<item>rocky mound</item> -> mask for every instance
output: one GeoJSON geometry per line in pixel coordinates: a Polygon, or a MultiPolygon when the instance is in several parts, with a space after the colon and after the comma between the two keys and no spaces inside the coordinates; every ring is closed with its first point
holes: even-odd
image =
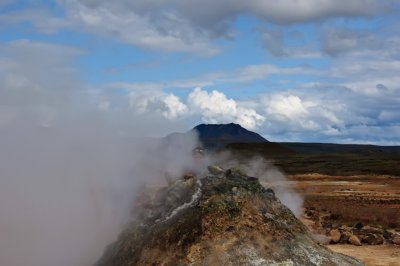
{"type": "Polygon", "coordinates": [[[389,244],[393,244],[400,245],[400,234],[391,232],[385,229],[374,227],[368,226],[364,226],[360,223],[353,226],[355,227],[350,227],[343,225],[337,228],[330,230],[329,234],[330,238],[330,242],[333,244],[339,243],[346,244],[351,244],[359,246],[363,244],[374,245],[389,244]]]}
{"type": "Polygon", "coordinates": [[[334,221],[337,217],[337,216],[328,212],[319,211],[312,207],[305,210],[306,218],[310,219],[314,222],[310,227],[312,230],[320,234],[324,234],[328,236],[331,244],[350,244],[360,246],[364,244],[369,245],[391,244],[400,245],[400,234],[393,230],[389,230],[380,226],[376,227],[368,225],[364,225],[363,223],[359,222],[352,226],[341,225],[334,221]]]}
{"type": "Polygon", "coordinates": [[[314,241],[305,226],[275,197],[274,192],[261,186],[257,178],[247,176],[236,169],[223,170],[217,167],[209,167],[209,172],[197,177],[187,176],[160,190],[154,196],[144,195],[138,207],[137,217],[126,230],[122,232],[117,241],[108,247],[96,266],[155,265],[362,265],[360,262],[350,257],[332,252],[314,241]]]}

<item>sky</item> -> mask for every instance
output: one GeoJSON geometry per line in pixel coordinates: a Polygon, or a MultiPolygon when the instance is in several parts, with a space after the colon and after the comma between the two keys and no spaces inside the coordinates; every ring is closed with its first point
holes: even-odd
{"type": "Polygon", "coordinates": [[[84,103],[88,109],[69,105],[70,112],[95,111],[114,118],[128,114],[148,120],[176,126],[164,130],[187,130],[200,123],[238,123],[247,129],[255,131],[272,141],[328,142],[341,143],[365,143],[383,145],[400,145],[400,20],[400,1],[388,0],[213,0],[146,0],[141,1],[69,0],[50,1],[42,0],[0,0],[0,131],[6,129],[13,121],[24,117],[26,121],[35,121],[44,127],[53,127],[60,115],[59,108],[73,98],[75,102],[84,97],[91,99],[84,103]]]}

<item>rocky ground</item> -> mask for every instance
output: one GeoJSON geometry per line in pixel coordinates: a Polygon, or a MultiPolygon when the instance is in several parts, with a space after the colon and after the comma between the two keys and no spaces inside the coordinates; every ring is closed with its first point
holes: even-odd
{"type": "Polygon", "coordinates": [[[400,178],[394,176],[374,175],[339,176],[330,176],[318,174],[305,174],[301,175],[291,175],[287,185],[293,186],[304,198],[304,213],[302,220],[321,240],[328,244],[330,248],[336,251],[356,257],[368,265],[400,265],[400,178]]]}
{"type": "Polygon", "coordinates": [[[332,250],[344,254],[355,257],[362,261],[368,266],[400,266],[400,247],[395,245],[379,245],[371,246],[367,245],[359,246],[349,245],[336,244],[327,246],[332,250]]]}
{"type": "Polygon", "coordinates": [[[317,242],[306,226],[293,215],[276,197],[272,189],[261,186],[257,178],[247,176],[237,169],[224,170],[218,167],[209,167],[207,172],[198,176],[187,176],[180,178],[153,194],[145,193],[141,196],[136,207],[137,218],[121,234],[116,242],[109,246],[97,266],[149,265],[363,265],[359,260],[333,252],[317,242]]]}
{"type": "Polygon", "coordinates": [[[400,227],[400,178],[394,176],[372,175],[340,176],[330,176],[318,174],[310,174],[306,175],[290,175],[289,177],[291,186],[304,196],[304,205],[305,209],[319,212],[319,217],[328,213],[332,216],[325,222],[331,221],[332,225],[340,225],[344,223],[350,223],[347,225],[352,225],[359,222],[366,224],[386,227],[395,229],[400,227]]]}

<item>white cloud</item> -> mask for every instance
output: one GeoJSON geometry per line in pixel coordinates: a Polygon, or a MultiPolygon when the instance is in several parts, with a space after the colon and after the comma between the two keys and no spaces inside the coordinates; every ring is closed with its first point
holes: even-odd
{"type": "Polygon", "coordinates": [[[144,114],[161,114],[166,118],[172,120],[183,118],[189,120],[199,117],[205,122],[210,123],[227,123],[236,122],[249,129],[255,129],[262,125],[265,119],[262,115],[258,114],[256,110],[226,97],[223,93],[215,90],[209,93],[201,88],[195,88],[188,96],[186,103],[174,94],[167,94],[160,91],[144,92],[133,91],[129,95],[129,104],[131,108],[135,113],[144,114]]]}
{"type": "Polygon", "coordinates": [[[169,94],[169,95],[165,97],[164,102],[167,110],[163,112],[164,116],[170,119],[174,119],[178,117],[187,113],[188,109],[186,105],[182,103],[178,97],[172,94],[169,94]]]}
{"type": "Polygon", "coordinates": [[[344,142],[387,144],[399,143],[396,135],[399,125],[398,116],[399,110],[400,90],[390,92],[392,97],[387,97],[388,90],[383,90],[375,95],[369,95],[346,87],[330,86],[323,86],[319,85],[305,89],[284,91],[264,94],[260,101],[265,113],[260,113],[267,118],[260,131],[271,139],[290,141],[317,141],[346,143],[344,142]]]}
{"type": "Polygon", "coordinates": [[[150,113],[150,114],[159,113],[168,119],[173,120],[181,117],[187,114],[188,110],[187,106],[176,96],[172,94],[166,94],[160,91],[146,92],[147,93],[133,91],[129,95],[129,103],[131,108],[136,112],[141,114],[145,114],[150,113]]]}
{"type": "Polygon", "coordinates": [[[221,123],[236,122],[249,129],[254,129],[261,125],[265,118],[252,109],[239,106],[237,102],[232,99],[228,99],[223,93],[214,90],[210,93],[197,87],[196,89],[191,92],[188,97],[188,104],[192,111],[200,114],[204,122],[211,123],[221,123]]]}
{"type": "Polygon", "coordinates": [[[210,93],[206,91],[199,88],[197,88],[189,95],[188,100],[189,103],[192,108],[197,108],[203,111],[203,115],[212,119],[212,117],[217,116],[227,116],[236,113],[237,108],[236,103],[233,99],[229,99],[222,93],[215,90],[210,93]]]}
{"type": "Polygon", "coordinates": [[[262,115],[258,114],[255,110],[247,108],[242,107],[238,107],[236,117],[237,115],[236,122],[239,124],[248,129],[252,129],[255,130],[262,125],[265,119],[262,115]]]}
{"type": "Polygon", "coordinates": [[[310,105],[304,103],[298,96],[292,95],[282,95],[278,94],[273,96],[268,100],[267,109],[267,114],[278,114],[286,116],[289,119],[297,119],[304,116],[308,114],[308,110],[306,105],[310,105]]]}
{"type": "Polygon", "coordinates": [[[346,118],[347,108],[347,103],[340,101],[343,99],[336,99],[324,98],[324,94],[320,91],[313,90],[309,92],[303,91],[302,92],[290,91],[267,94],[262,97],[261,102],[265,109],[265,115],[268,121],[265,126],[266,132],[278,134],[284,134],[288,136],[293,135],[301,135],[318,132],[318,134],[328,136],[340,134],[340,130],[344,127],[345,123],[343,119],[346,118]]]}
{"type": "Polygon", "coordinates": [[[265,118],[254,109],[247,106],[248,104],[242,104],[226,97],[223,93],[215,90],[209,93],[201,88],[195,88],[188,96],[186,103],[174,94],[167,94],[161,91],[149,91],[145,92],[133,91],[129,94],[129,103],[130,107],[135,113],[144,114],[161,114],[166,118],[172,120],[183,118],[189,120],[199,117],[205,122],[210,123],[225,123],[236,122],[249,129],[255,129],[262,125],[265,118]]]}

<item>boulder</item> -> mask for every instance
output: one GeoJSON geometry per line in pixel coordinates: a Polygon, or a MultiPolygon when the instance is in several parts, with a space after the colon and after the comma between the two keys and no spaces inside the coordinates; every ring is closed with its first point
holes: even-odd
{"type": "Polygon", "coordinates": [[[349,231],[344,231],[342,232],[341,233],[341,237],[339,242],[343,244],[348,243],[349,239],[353,234],[349,231]]]}
{"type": "Polygon", "coordinates": [[[348,240],[348,243],[353,245],[360,246],[362,245],[360,240],[359,239],[356,235],[351,235],[348,240]]]}
{"type": "Polygon", "coordinates": [[[366,234],[374,234],[383,235],[384,232],[385,231],[379,228],[369,226],[365,226],[361,228],[361,233],[366,234]]]}
{"type": "Polygon", "coordinates": [[[330,231],[330,238],[332,243],[337,243],[339,242],[341,238],[341,234],[339,230],[338,229],[334,229],[330,231]]]}
{"type": "Polygon", "coordinates": [[[379,245],[384,243],[384,237],[382,235],[372,234],[368,234],[362,238],[362,242],[364,242],[370,245],[379,245]]]}
{"type": "Polygon", "coordinates": [[[389,240],[393,238],[394,234],[392,232],[385,230],[384,229],[383,236],[384,238],[389,240]]]}
{"type": "Polygon", "coordinates": [[[224,174],[225,171],[220,167],[215,165],[212,165],[208,166],[208,171],[212,174],[216,175],[220,175],[224,174]]]}
{"type": "Polygon", "coordinates": [[[400,245],[400,235],[397,235],[393,237],[392,240],[393,244],[398,245],[400,245]]]}

